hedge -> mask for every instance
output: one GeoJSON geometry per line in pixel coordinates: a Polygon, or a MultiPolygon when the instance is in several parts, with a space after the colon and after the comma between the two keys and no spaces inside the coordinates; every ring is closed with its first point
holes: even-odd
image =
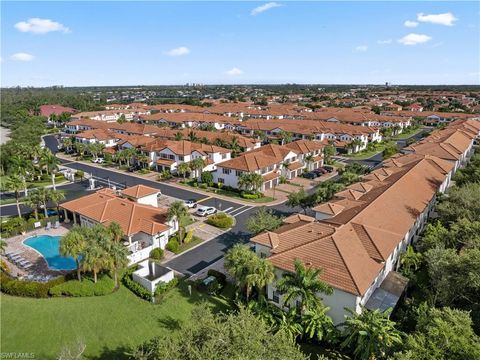
{"type": "Polygon", "coordinates": [[[193,238],[193,231],[191,230],[189,230],[186,235],[183,241],[184,241],[185,244],[187,244],[191,242],[193,238]]]}
{"type": "Polygon", "coordinates": [[[241,195],[242,198],[248,199],[252,199],[252,200],[261,198],[262,196],[263,198],[263,194],[259,193],[256,193],[254,194],[242,192],[241,195]]]}
{"type": "Polygon", "coordinates": [[[58,285],[53,287],[49,290],[49,294],[53,296],[63,296],[80,297],[101,296],[109,294],[113,292],[115,287],[114,281],[108,275],[104,275],[98,278],[97,283],[94,283],[93,280],[84,278],[82,281],[75,280],[71,280],[58,285]]]}
{"type": "Polygon", "coordinates": [[[26,281],[15,279],[9,276],[5,272],[0,272],[0,289],[3,293],[14,296],[28,297],[39,298],[45,298],[49,297],[49,290],[54,287],[65,282],[65,277],[61,276],[47,282],[26,281]]]}
{"type": "Polygon", "coordinates": [[[170,282],[167,283],[161,282],[156,287],[154,296],[155,298],[155,302],[161,301],[169,290],[173,288],[178,285],[178,280],[177,278],[173,278],[170,282]]]}
{"type": "Polygon", "coordinates": [[[234,219],[230,216],[224,213],[220,212],[219,213],[211,215],[207,218],[206,223],[211,225],[222,229],[226,229],[232,227],[234,222],[234,219]]]}
{"type": "Polygon", "coordinates": [[[135,294],[141,298],[148,301],[152,301],[153,297],[151,293],[141,285],[133,280],[132,274],[138,269],[137,265],[132,267],[126,270],[124,275],[122,278],[122,283],[130,290],[135,294]]]}

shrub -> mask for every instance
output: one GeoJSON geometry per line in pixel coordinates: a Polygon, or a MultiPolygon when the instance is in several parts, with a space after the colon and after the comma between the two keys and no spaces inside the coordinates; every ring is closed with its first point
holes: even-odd
{"type": "Polygon", "coordinates": [[[49,295],[49,290],[54,287],[65,282],[65,278],[62,276],[47,282],[25,281],[15,279],[9,276],[3,272],[0,272],[0,289],[3,293],[8,294],[14,296],[29,297],[38,298],[47,298],[49,295]]]}
{"type": "Polygon", "coordinates": [[[193,231],[191,230],[189,231],[188,231],[183,241],[186,244],[190,243],[193,238],[193,231]]]}
{"type": "Polygon", "coordinates": [[[211,172],[205,171],[207,172],[202,172],[201,177],[201,181],[202,183],[211,184],[213,181],[213,176],[211,172]]]}
{"type": "Polygon", "coordinates": [[[207,218],[206,223],[219,228],[224,229],[232,227],[234,221],[232,217],[224,213],[221,212],[216,214],[211,215],[207,218]]]}
{"type": "Polygon", "coordinates": [[[53,287],[49,290],[49,294],[53,296],[63,296],[80,297],[101,296],[106,295],[112,293],[115,287],[114,281],[108,275],[104,275],[98,278],[97,283],[94,283],[92,279],[85,279],[85,278],[81,281],[75,280],[71,280],[58,285],[53,287]]]}
{"type": "Polygon", "coordinates": [[[200,186],[202,189],[207,189],[208,188],[208,184],[204,183],[201,183],[200,186]]]}
{"type": "Polygon", "coordinates": [[[146,174],[150,173],[150,170],[146,168],[143,168],[139,170],[138,173],[141,174],[146,174]]]}
{"type": "Polygon", "coordinates": [[[254,193],[242,192],[241,195],[242,198],[249,199],[258,199],[264,196],[262,195],[264,194],[257,192],[258,193],[254,193]]]}
{"type": "Polygon", "coordinates": [[[288,181],[286,177],[284,176],[280,176],[279,180],[280,184],[286,184],[288,181]]]}
{"type": "Polygon", "coordinates": [[[226,275],[214,269],[209,269],[207,273],[208,276],[214,276],[219,282],[222,286],[222,287],[226,285],[226,275]]]}
{"type": "Polygon", "coordinates": [[[138,283],[134,281],[132,276],[133,272],[137,270],[138,266],[133,266],[125,271],[124,275],[122,278],[122,283],[130,290],[135,294],[141,298],[145,300],[152,301],[153,297],[151,293],[141,285],[138,283]]]}
{"type": "Polygon", "coordinates": [[[168,292],[171,289],[177,286],[178,282],[178,278],[174,278],[169,282],[167,283],[161,282],[158,284],[155,290],[154,296],[155,298],[155,302],[161,301],[168,292]]]}
{"type": "Polygon", "coordinates": [[[150,252],[149,257],[155,260],[162,260],[164,256],[164,251],[160,248],[155,248],[150,252]]]}
{"type": "Polygon", "coordinates": [[[172,238],[171,238],[169,242],[168,242],[166,246],[167,250],[168,250],[174,253],[178,253],[179,249],[179,244],[178,240],[174,237],[172,238]]]}

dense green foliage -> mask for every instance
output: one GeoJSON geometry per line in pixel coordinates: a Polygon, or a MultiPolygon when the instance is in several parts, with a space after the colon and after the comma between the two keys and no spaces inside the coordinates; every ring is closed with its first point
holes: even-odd
{"type": "Polygon", "coordinates": [[[151,251],[149,255],[150,258],[156,260],[162,260],[164,256],[164,251],[160,248],[156,248],[152,250],[151,251]]]}
{"type": "Polygon", "coordinates": [[[191,321],[180,324],[178,337],[166,334],[145,343],[141,346],[134,348],[130,353],[134,359],[150,360],[157,359],[186,360],[223,359],[227,360],[234,359],[288,359],[295,360],[306,359],[297,346],[289,340],[288,336],[283,330],[272,335],[268,326],[250,312],[242,308],[236,313],[214,315],[204,306],[200,306],[193,312],[191,321]]]}
{"type": "Polygon", "coordinates": [[[264,231],[272,231],[278,228],[282,223],[282,218],[274,214],[272,210],[270,210],[265,207],[261,207],[252,215],[247,219],[246,224],[246,229],[255,235],[256,235],[264,231]]]}
{"type": "Polygon", "coordinates": [[[133,266],[128,269],[125,272],[122,278],[122,282],[125,287],[126,287],[136,295],[143,299],[148,301],[152,301],[154,296],[146,289],[141,285],[135,281],[133,280],[132,275],[138,268],[137,266],[133,266]]]}
{"type": "Polygon", "coordinates": [[[61,276],[55,279],[51,280],[47,282],[27,281],[19,280],[12,278],[2,271],[0,271],[0,289],[3,293],[15,296],[27,297],[42,298],[47,298],[49,295],[49,291],[54,287],[61,284],[65,282],[65,278],[61,276]]]}

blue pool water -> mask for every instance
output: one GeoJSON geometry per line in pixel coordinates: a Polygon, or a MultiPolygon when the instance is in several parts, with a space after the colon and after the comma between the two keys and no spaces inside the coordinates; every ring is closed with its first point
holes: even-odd
{"type": "Polygon", "coordinates": [[[49,268],[57,270],[71,270],[76,269],[76,263],[74,258],[61,256],[59,252],[60,244],[60,236],[40,235],[38,236],[29,238],[24,241],[24,244],[38,251],[46,259],[49,268]]]}

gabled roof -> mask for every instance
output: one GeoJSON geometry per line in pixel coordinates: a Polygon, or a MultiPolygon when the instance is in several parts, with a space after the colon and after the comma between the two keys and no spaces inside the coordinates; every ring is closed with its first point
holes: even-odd
{"type": "Polygon", "coordinates": [[[160,193],[160,190],[155,188],[150,187],[143,185],[140,185],[142,184],[127,188],[123,190],[122,189],[122,194],[127,196],[130,197],[137,199],[150,195],[158,193],[160,193]]]}

